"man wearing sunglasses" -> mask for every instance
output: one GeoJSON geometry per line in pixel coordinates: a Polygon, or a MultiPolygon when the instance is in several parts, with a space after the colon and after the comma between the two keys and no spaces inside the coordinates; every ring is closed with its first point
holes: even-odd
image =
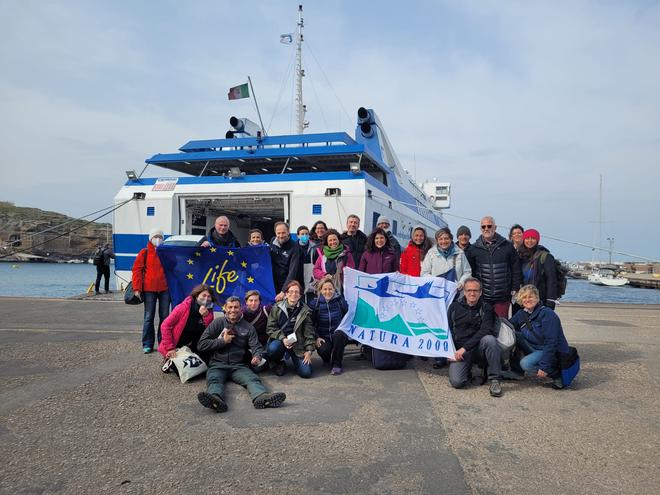
{"type": "Polygon", "coordinates": [[[482,282],[483,299],[491,305],[498,316],[508,318],[512,297],[520,287],[522,282],[522,274],[519,256],[511,243],[495,231],[497,227],[492,216],[485,216],[480,223],[481,235],[477,240],[468,250],[466,254],[471,266],[473,276],[482,282]]]}

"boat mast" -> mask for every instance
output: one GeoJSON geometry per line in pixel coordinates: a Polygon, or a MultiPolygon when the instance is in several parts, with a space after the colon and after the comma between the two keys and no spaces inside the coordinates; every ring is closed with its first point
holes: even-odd
{"type": "Polygon", "coordinates": [[[302,135],[309,123],[305,121],[306,107],[303,102],[303,96],[302,79],[305,75],[302,66],[302,53],[303,31],[304,24],[302,14],[303,7],[300,4],[298,9],[299,19],[297,25],[297,36],[296,59],[296,105],[297,127],[297,133],[302,135]]]}
{"type": "Polygon", "coordinates": [[[599,210],[598,233],[598,260],[600,265],[602,246],[601,241],[602,237],[602,222],[603,224],[602,215],[602,193],[603,177],[600,173],[599,190],[599,210]]]}

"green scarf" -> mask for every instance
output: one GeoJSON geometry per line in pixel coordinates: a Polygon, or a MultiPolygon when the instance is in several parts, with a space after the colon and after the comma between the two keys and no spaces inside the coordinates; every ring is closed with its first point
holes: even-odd
{"type": "Polygon", "coordinates": [[[327,259],[333,260],[337,258],[340,254],[342,254],[344,250],[344,246],[340,243],[337,247],[333,249],[326,245],[323,247],[323,251],[324,255],[327,259]]]}

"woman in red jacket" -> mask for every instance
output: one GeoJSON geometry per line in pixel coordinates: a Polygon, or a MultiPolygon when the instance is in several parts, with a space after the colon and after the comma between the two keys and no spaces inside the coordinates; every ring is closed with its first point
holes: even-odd
{"type": "Polygon", "coordinates": [[[142,337],[143,352],[146,354],[151,353],[154,347],[154,325],[156,306],[157,301],[159,308],[158,342],[161,340],[161,324],[169,314],[170,298],[165,274],[156,251],[157,246],[162,243],[164,238],[163,231],[158,229],[152,229],[149,235],[149,244],[137,254],[132,270],[132,282],[135,295],[142,298],[144,302],[144,317],[142,337]]]}
{"type": "MultiPolygon", "coordinates": [[[[161,329],[162,337],[157,350],[167,359],[174,357],[177,349],[187,345],[193,352],[199,355],[197,348],[198,341],[205,329],[214,320],[213,312],[214,300],[212,292],[208,285],[202,284],[195,287],[187,297],[173,309],[171,314],[163,321],[161,329]]],[[[206,362],[206,356],[199,356],[206,362]]]]}
{"type": "Polygon", "coordinates": [[[408,245],[401,255],[400,262],[400,266],[399,270],[402,274],[419,277],[421,272],[421,265],[426,253],[430,250],[433,245],[431,241],[428,237],[425,229],[421,226],[416,226],[411,233],[411,239],[408,245]]]}

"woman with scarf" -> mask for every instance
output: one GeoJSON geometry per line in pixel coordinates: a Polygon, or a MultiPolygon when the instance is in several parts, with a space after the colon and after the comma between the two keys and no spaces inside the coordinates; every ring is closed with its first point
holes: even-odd
{"type": "Polygon", "coordinates": [[[435,249],[430,249],[423,260],[421,272],[422,276],[429,275],[442,277],[446,279],[457,283],[457,290],[462,290],[463,284],[472,274],[471,268],[466,256],[462,249],[456,246],[453,242],[453,236],[449,228],[445,227],[437,231],[435,235],[436,243],[435,249]]]}
{"type": "Polygon", "coordinates": [[[532,284],[539,290],[539,299],[543,304],[551,309],[555,309],[555,303],[558,293],[556,267],[555,259],[549,252],[547,248],[539,245],[540,237],[540,233],[534,229],[528,229],[523,233],[522,240],[522,245],[518,248],[518,252],[521,259],[521,263],[523,275],[523,285],[532,284]]]}
{"type": "Polygon", "coordinates": [[[422,262],[427,253],[433,246],[432,242],[428,237],[425,229],[421,226],[416,226],[411,233],[411,239],[402,254],[400,260],[400,265],[399,272],[406,275],[419,277],[421,274],[421,268],[422,262]]]}
{"type": "MultiPolygon", "coordinates": [[[[435,235],[436,243],[436,247],[429,250],[424,259],[422,265],[421,276],[429,275],[444,278],[457,284],[457,290],[461,291],[464,283],[472,274],[471,267],[463,250],[453,242],[453,236],[450,229],[446,227],[437,231],[435,235]]],[[[432,368],[439,369],[443,367],[447,362],[446,358],[436,358],[432,368]]]]}
{"type": "Polygon", "coordinates": [[[399,267],[399,258],[396,254],[385,231],[381,228],[377,228],[368,236],[364,252],[360,260],[359,267],[360,271],[371,274],[378,274],[396,272],[399,267]]]}
{"type": "Polygon", "coordinates": [[[316,346],[316,340],[311,309],[302,302],[302,286],[297,280],[292,280],[285,285],[283,289],[285,297],[272,308],[268,320],[266,329],[269,339],[266,356],[274,373],[280,377],[286,373],[286,364],[283,359],[285,354],[289,355],[297,373],[302,378],[310,378],[312,375],[311,356],[316,346]]]}
{"type": "Polygon", "coordinates": [[[313,276],[317,283],[327,275],[331,276],[335,286],[340,293],[343,286],[343,269],[347,266],[351,268],[355,268],[353,257],[349,248],[340,242],[340,235],[338,231],[334,229],[329,229],[323,238],[322,255],[318,257],[314,265],[313,276]]]}

